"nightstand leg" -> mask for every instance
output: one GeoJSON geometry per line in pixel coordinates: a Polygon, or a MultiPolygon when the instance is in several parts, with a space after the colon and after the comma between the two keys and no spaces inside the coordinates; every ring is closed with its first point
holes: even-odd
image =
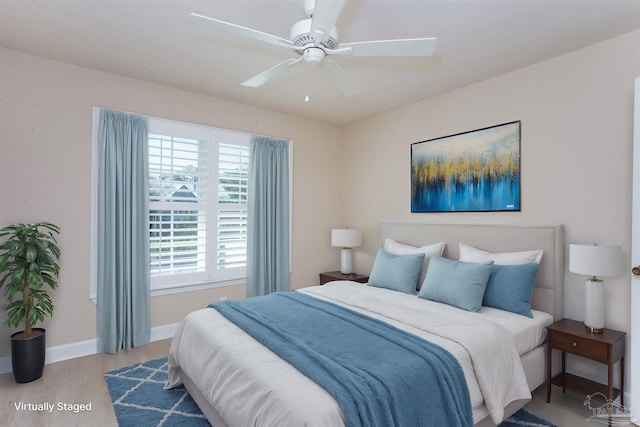
{"type": "Polygon", "coordinates": [[[608,367],[608,398],[611,402],[613,399],[613,364],[609,362],[608,367]]]}
{"type": "Polygon", "coordinates": [[[623,356],[620,360],[620,403],[623,408],[624,406],[624,358],[623,356]]]}
{"type": "Polygon", "coordinates": [[[547,343],[547,403],[551,402],[550,401],[551,393],[551,388],[552,368],[551,364],[552,362],[552,348],[547,343]]]}
{"type": "MultiPolygon", "coordinates": [[[[566,371],[566,354],[563,350],[562,353],[562,372],[563,376],[565,375],[566,371]]],[[[566,393],[566,390],[564,386],[563,385],[563,390],[562,388],[563,393],[566,393]]]]}

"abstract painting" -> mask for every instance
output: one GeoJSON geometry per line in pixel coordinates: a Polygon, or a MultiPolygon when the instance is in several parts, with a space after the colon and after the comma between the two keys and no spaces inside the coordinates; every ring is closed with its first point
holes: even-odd
{"type": "Polygon", "coordinates": [[[411,212],[476,212],[499,211],[520,211],[520,120],[490,127],[411,144],[411,212]]]}

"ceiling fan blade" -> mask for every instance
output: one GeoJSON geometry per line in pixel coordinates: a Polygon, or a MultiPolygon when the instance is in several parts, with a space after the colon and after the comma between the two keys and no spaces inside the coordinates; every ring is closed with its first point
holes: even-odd
{"type": "MultiPolygon", "coordinates": [[[[417,38],[413,39],[408,39],[386,40],[345,43],[339,45],[335,53],[340,53],[355,56],[430,56],[434,53],[437,42],[437,38],[417,38]],[[351,52],[340,52],[342,49],[350,48],[351,52]]],[[[330,51],[327,53],[334,53],[330,51]]]]}
{"type": "Polygon", "coordinates": [[[287,47],[294,47],[293,43],[289,40],[253,29],[201,15],[194,13],[188,15],[188,20],[190,24],[204,28],[225,32],[245,37],[278,46],[287,47]]]}
{"type": "Polygon", "coordinates": [[[344,5],[344,0],[316,0],[315,8],[314,8],[310,33],[314,39],[317,45],[318,44],[328,37],[334,27],[344,5]]]}
{"type": "Polygon", "coordinates": [[[361,92],[361,89],[342,68],[338,66],[338,64],[331,60],[325,60],[322,64],[322,69],[324,70],[331,81],[342,94],[346,96],[351,96],[361,92]]]}
{"type": "Polygon", "coordinates": [[[291,66],[301,61],[303,57],[296,59],[290,59],[278,64],[251,78],[242,83],[242,86],[255,88],[263,85],[275,77],[282,73],[291,66]]]}

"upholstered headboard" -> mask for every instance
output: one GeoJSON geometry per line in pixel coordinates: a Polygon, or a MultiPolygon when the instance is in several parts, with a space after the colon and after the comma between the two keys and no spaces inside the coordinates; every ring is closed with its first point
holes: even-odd
{"type": "Polygon", "coordinates": [[[563,319],[564,271],[564,225],[495,224],[441,224],[406,221],[386,221],[381,223],[381,243],[388,237],[400,242],[416,246],[422,246],[443,241],[447,243],[444,256],[451,259],[458,259],[458,243],[465,243],[486,251],[493,252],[519,251],[539,249],[544,250],[531,301],[531,308],[549,313],[557,320],[563,319]]]}

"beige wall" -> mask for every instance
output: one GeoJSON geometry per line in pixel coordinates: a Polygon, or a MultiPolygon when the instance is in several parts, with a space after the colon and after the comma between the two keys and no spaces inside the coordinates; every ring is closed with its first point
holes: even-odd
{"type": "MultiPolygon", "coordinates": [[[[59,288],[53,295],[55,315],[44,323],[48,336],[48,347],[96,338],[95,305],[89,300],[91,179],[91,132],[92,106],[101,106],[148,115],[292,139],[294,143],[293,260],[291,287],[296,288],[317,283],[319,269],[338,266],[339,253],[329,246],[329,230],[340,223],[340,171],[335,161],[340,153],[341,131],[338,127],[136,80],[57,62],[0,48],[1,77],[0,86],[0,182],[7,184],[0,187],[0,225],[45,220],[55,223],[63,229],[60,239],[62,254],[59,288]]],[[[244,296],[244,286],[236,286],[152,298],[152,327],[178,322],[187,313],[221,297],[240,298],[244,296]]],[[[0,357],[9,355],[9,330],[4,325],[0,329],[0,357]]]]}
{"type": "MultiPolygon", "coordinates": [[[[622,243],[626,269],[622,277],[607,279],[606,326],[625,331],[630,330],[629,282],[631,221],[631,179],[633,80],[640,75],[640,30],[503,75],[353,124],[344,129],[342,217],[347,222],[363,229],[365,245],[356,252],[356,270],[369,272],[379,240],[378,226],[381,220],[408,219],[432,222],[504,222],[561,223],[566,225],[566,240],[616,241],[622,243]],[[410,214],[410,143],[508,122],[521,119],[522,212],[516,213],[410,214]]],[[[584,277],[566,271],[565,278],[565,317],[583,320],[584,277]]]]}

